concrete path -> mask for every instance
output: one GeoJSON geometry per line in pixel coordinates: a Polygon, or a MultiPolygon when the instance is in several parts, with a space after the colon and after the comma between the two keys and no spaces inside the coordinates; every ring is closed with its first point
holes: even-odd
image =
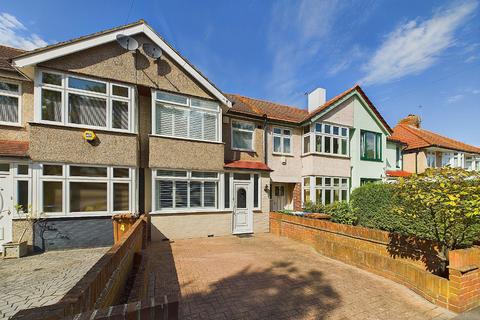
{"type": "Polygon", "coordinates": [[[200,319],[450,319],[456,315],[428,302],[408,289],[391,281],[325,257],[317,253],[310,247],[285,238],[278,237],[268,234],[261,234],[249,238],[227,237],[181,240],[170,243],[154,243],[151,248],[152,266],[155,270],[155,294],[181,294],[181,318],[187,320],[200,319]]]}
{"type": "Polygon", "coordinates": [[[22,309],[27,309],[52,304],[60,300],[68,290],[70,290],[94,264],[109,248],[96,248],[94,249],[82,249],[76,250],[54,251],[30,256],[19,259],[0,259],[0,319],[7,319],[22,309]]]}

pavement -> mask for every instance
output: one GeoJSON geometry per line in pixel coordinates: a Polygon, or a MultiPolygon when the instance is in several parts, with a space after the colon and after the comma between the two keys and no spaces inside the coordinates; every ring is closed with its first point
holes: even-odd
{"type": "Polygon", "coordinates": [[[284,238],[269,234],[259,234],[251,237],[224,237],[178,240],[172,243],[166,242],[153,243],[150,249],[151,266],[154,270],[155,294],[173,294],[181,297],[180,308],[181,319],[187,320],[210,319],[435,319],[452,319],[456,314],[430,303],[405,287],[389,280],[320,255],[309,246],[284,238]]]}
{"type": "Polygon", "coordinates": [[[75,250],[53,251],[29,256],[18,259],[0,259],[0,319],[8,319],[20,310],[43,306],[53,304],[59,301],[82,277],[99,259],[109,248],[96,248],[92,249],[81,249],[75,250]]]}

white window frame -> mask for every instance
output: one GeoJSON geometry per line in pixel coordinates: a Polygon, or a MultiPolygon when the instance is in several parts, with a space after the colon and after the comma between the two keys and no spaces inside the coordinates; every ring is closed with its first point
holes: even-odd
{"type": "Polygon", "coordinates": [[[293,128],[281,127],[276,126],[272,128],[272,154],[281,155],[293,155],[293,128]],[[286,138],[290,139],[290,152],[285,152],[284,147],[284,141],[286,138]],[[281,138],[280,139],[280,151],[275,151],[275,146],[274,141],[275,137],[281,138]],[[285,130],[286,130],[290,131],[290,135],[285,135],[285,130]],[[275,129],[281,130],[281,133],[275,133],[275,129]]]}
{"type": "Polygon", "coordinates": [[[17,93],[13,93],[9,91],[0,90],[0,96],[6,96],[13,97],[18,99],[18,121],[14,122],[0,121],[0,125],[9,126],[22,126],[22,109],[23,111],[22,104],[22,83],[19,81],[1,78],[0,81],[1,82],[17,85],[18,85],[18,91],[17,93]]]}
{"type": "Polygon", "coordinates": [[[34,118],[35,122],[68,127],[85,128],[107,131],[120,132],[135,133],[136,129],[135,124],[135,104],[136,100],[134,87],[132,86],[115,82],[102,80],[96,78],[83,76],[67,73],[63,73],[46,69],[38,69],[35,76],[34,97],[34,118]],[[104,99],[106,102],[106,126],[97,126],[85,124],[78,124],[69,122],[69,100],[68,102],[69,93],[91,97],[104,99]],[[42,120],[42,89],[59,92],[61,93],[61,121],[42,120]],[[119,101],[128,103],[128,129],[120,129],[112,127],[113,101],[119,101]],[[82,80],[98,82],[106,85],[106,94],[102,93],[72,88],[68,88],[68,77],[78,78],[82,80]],[[42,73],[48,73],[61,76],[62,82],[61,86],[42,83],[42,73]],[[125,97],[113,95],[113,86],[128,88],[129,96],[125,97]]]}
{"type": "Polygon", "coordinates": [[[120,213],[134,212],[135,204],[134,200],[135,194],[136,168],[125,166],[109,166],[103,165],[81,164],[44,163],[38,164],[38,188],[38,203],[37,210],[41,213],[48,217],[79,217],[102,216],[109,216],[120,213]],[[107,211],[90,211],[74,212],[70,210],[70,182],[98,182],[107,184],[107,211]],[[62,182],[62,206],[63,210],[60,212],[43,212],[43,181],[62,182]],[[129,206],[128,210],[113,211],[113,207],[114,198],[113,187],[114,183],[122,183],[129,184],[129,198],[128,200],[129,206]],[[107,168],[107,177],[98,177],[70,176],[70,166],[91,167],[98,167],[107,168]],[[43,165],[53,165],[62,167],[62,175],[56,176],[43,175],[43,165]],[[113,168],[124,168],[129,170],[129,178],[117,178],[113,177],[113,168]]]}
{"type": "Polygon", "coordinates": [[[331,156],[349,158],[350,156],[350,140],[349,136],[350,132],[350,128],[348,127],[336,124],[324,122],[318,122],[318,121],[309,125],[310,131],[304,135],[302,130],[302,155],[313,154],[327,155],[331,156]],[[338,139],[339,143],[339,148],[338,146],[339,153],[333,153],[333,140],[334,138],[338,139]],[[322,143],[322,150],[317,152],[316,147],[316,138],[318,135],[321,139],[322,143]],[[327,136],[331,139],[330,152],[325,152],[325,140],[327,136]],[[308,152],[305,152],[304,147],[304,142],[305,137],[309,137],[310,143],[310,147],[308,152]],[[346,140],[346,154],[341,154],[342,146],[342,140],[346,140]],[[325,133],[325,125],[331,126],[330,133],[325,133]],[[333,131],[334,127],[338,127],[339,134],[334,134],[333,131]],[[321,125],[321,131],[316,131],[316,126],[317,124],[321,125]],[[342,129],[344,129],[347,131],[345,136],[340,133],[342,133],[342,129]]]}
{"type": "Polygon", "coordinates": [[[222,179],[224,179],[222,172],[206,170],[188,170],[182,169],[160,168],[156,168],[152,170],[152,214],[164,214],[188,212],[213,212],[222,211],[224,208],[224,193],[222,189],[223,186],[222,179]],[[157,189],[156,182],[158,181],[170,181],[174,182],[179,181],[187,181],[187,206],[178,208],[175,207],[175,183],[173,183],[172,208],[157,209],[157,189]],[[198,207],[190,207],[190,182],[196,182],[202,182],[202,187],[205,182],[216,182],[216,188],[215,199],[216,207],[203,207],[204,197],[204,187],[201,188],[201,199],[202,205],[198,207]],[[157,171],[179,171],[186,172],[186,175],[181,177],[169,176],[157,176],[157,171]],[[204,178],[192,177],[192,172],[210,172],[218,174],[216,178],[204,178]]]}
{"type": "Polygon", "coordinates": [[[230,127],[231,127],[231,149],[236,151],[255,152],[255,139],[256,135],[255,133],[256,125],[254,122],[236,119],[232,119],[230,127]],[[234,131],[238,131],[252,133],[252,144],[251,148],[240,148],[234,147],[233,143],[234,139],[234,131]],[[251,131],[246,129],[234,128],[233,123],[243,123],[251,125],[253,125],[253,130],[251,131]]]}
{"type": "MultiPolygon", "coordinates": [[[[13,196],[14,201],[13,202],[14,206],[18,204],[18,181],[28,181],[28,207],[25,209],[29,209],[33,210],[32,191],[33,191],[32,174],[32,167],[30,163],[26,162],[22,162],[20,163],[12,163],[10,164],[13,170],[13,179],[14,183],[13,196]],[[24,165],[28,166],[28,170],[27,174],[18,174],[18,165],[24,165]]],[[[19,212],[14,212],[14,217],[21,217],[24,215],[24,211],[19,212]]]]}
{"type": "MultiPolygon", "coordinates": [[[[206,101],[216,103],[209,100],[198,98],[192,98],[188,96],[159,90],[151,89],[151,112],[152,110],[151,126],[152,130],[150,135],[156,136],[187,140],[208,142],[213,143],[222,143],[222,111],[219,104],[217,103],[217,110],[215,110],[191,105],[193,99],[206,101]],[[190,113],[187,118],[187,137],[182,137],[173,135],[168,135],[157,133],[156,116],[157,103],[161,104],[165,107],[174,109],[191,110],[193,109],[202,112],[212,114],[216,116],[216,140],[190,138],[190,113]],[[157,92],[163,92],[172,95],[180,96],[186,99],[186,104],[178,103],[166,100],[157,99],[157,92]]],[[[173,133],[175,126],[173,122],[172,127],[173,133]]]]}
{"type": "Polygon", "coordinates": [[[317,204],[316,194],[316,190],[322,190],[322,196],[321,203],[325,206],[325,190],[330,190],[330,204],[334,203],[333,202],[334,196],[334,192],[336,189],[339,193],[339,202],[346,201],[348,202],[350,197],[350,177],[328,176],[303,176],[302,179],[302,204],[305,205],[304,190],[310,190],[310,201],[317,204]],[[311,185],[307,188],[304,184],[304,179],[309,179],[311,185]],[[322,184],[317,186],[316,182],[317,178],[322,180],[322,184]],[[331,179],[330,185],[327,186],[325,182],[327,178],[331,179]],[[347,191],[346,194],[347,195],[346,199],[343,199],[342,191],[347,191]],[[337,187],[334,184],[334,179],[338,179],[339,182],[337,187]],[[346,183],[342,182],[346,179],[346,183]]]}
{"type": "Polygon", "coordinates": [[[433,168],[437,167],[436,154],[435,152],[427,152],[427,167],[429,168],[433,168]],[[429,162],[430,162],[431,159],[433,159],[433,166],[431,166],[429,162]]]}

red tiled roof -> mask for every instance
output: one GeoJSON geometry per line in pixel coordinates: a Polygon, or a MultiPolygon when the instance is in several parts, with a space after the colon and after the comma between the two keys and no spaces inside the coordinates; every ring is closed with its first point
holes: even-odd
{"type": "Polygon", "coordinates": [[[15,71],[15,70],[10,63],[9,60],[17,56],[26,52],[25,50],[10,47],[2,45],[0,45],[0,69],[10,71],[15,71]]]}
{"type": "Polygon", "coordinates": [[[371,109],[387,129],[391,132],[391,128],[390,127],[364,92],[359,85],[356,85],[349,89],[329,100],[310,113],[306,110],[291,106],[288,106],[268,101],[245,97],[235,94],[227,94],[227,96],[234,104],[230,111],[262,117],[266,114],[268,118],[275,120],[297,123],[301,123],[311,118],[325,110],[352,92],[357,91],[367,103],[371,109]]]}
{"type": "Polygon", "coordinates": [[[0,140],[0,156],[15,157],[27,157],[28,155],[29,143],[25,141],[16,141],[0,140]]]}
{"type": "Polygon", "coordinates": [[[257,161],[245,160],[237,160],[227,163],[225,163],[224,168],[235,169],[242,169],[257,170],[268,171],[272,171],[265,163],[257,161]]]}
{"type": "Polygon", "coordinates": [[[407,177],[413,174],[411,173],[406,171],[400,170],[387,170],[386,173],[387,176],[392,177],[407,177]]]}
{"type": "Polygon", "coordinates": [[[266,114],[268,118],[281,121],[284,121],[297,123],[302,121],[308,115],[308,111],[306,110],[280,104],[268,101],[251,98],[235,94],[227,94],[227,97],[234,103],[231,109],[231,111],[262,117],[266,114]]]}
{"type": "Polygon", "coordinates": [[[480,148],[475,146],[469,145],[453,139],[445,137],[427,130],[404,124],[398,124],[393,131],[392,138],[399,140],[407,144],[407,148],[404,150],[411,150],[432,147],[437,147],[460,151],[480,154],[480,148]]]}

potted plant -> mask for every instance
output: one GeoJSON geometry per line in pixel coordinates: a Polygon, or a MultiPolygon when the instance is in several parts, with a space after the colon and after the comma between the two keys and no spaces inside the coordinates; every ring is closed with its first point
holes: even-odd
{"type": "MultiPolygon", "coordinates": [[[[22,218],[21,223],[21,234],[18,241],[13,241],[3,244],[3,248],[4,250],[3,254],[3,258],[19,258],[28,255],[28,240],[23,240],[26,232],[31,229],[33,233],[33,226],[35,222],[36,218],[32,212],[30,205],[25,212],[22,205],[15,205],[14,208],[17,214],[17,216],[22,218]]],[[[10,214],[10,212],[7,213],[10,214]]]]}

